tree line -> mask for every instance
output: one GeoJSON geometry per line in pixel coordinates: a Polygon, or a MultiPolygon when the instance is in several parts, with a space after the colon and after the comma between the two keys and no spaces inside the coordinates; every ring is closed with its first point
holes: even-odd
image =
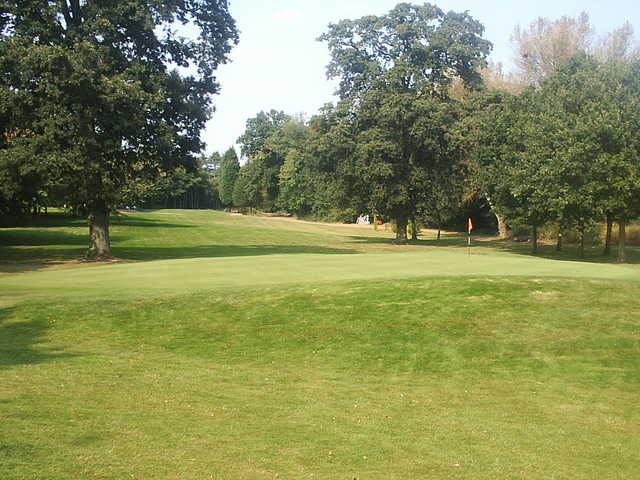
{"type": "Polygon", "coordinates": [[[512,229],[529,229],[533,253],[537,253],[540,228],[551,226],[557,237],[557,249],[561,250],[564,233],[577,231],[579,251],[583,256],[587,231],[606,221],[605,253],[610,253],[613,222],[619,223],[619,261],[625,261],[625,225],[640,214],[640,136],[640,61],[629,23],[597,39],[586,14],[554,20],[538,19],[525,29],[517,28],[514,33],[518,56],[519,75],[503,75],[500,66],[485,63],[491,45],[481,37],[484,28],[467,13],[446,13],[434,6],[401,4],[387,14],[333,23],[320,39],[328,44],[332,59],[327,70],[329,78],[339,78],[339,102],[326,105],[307,122],[278,111],[262,112],[247,121],[246,131],[238,140],[245,162],[241,167],[232,149],[221,164],[221,199],[225,205],[284,211],[294,214],[324,216],[336,211],[352,218],[364,212],[395,221],[397,243],[405,243],[410,235],[415,238],[419,223],[440,228],[457,215],[464,204],[474,199],[489,205],[503,237],[512,229]]]}

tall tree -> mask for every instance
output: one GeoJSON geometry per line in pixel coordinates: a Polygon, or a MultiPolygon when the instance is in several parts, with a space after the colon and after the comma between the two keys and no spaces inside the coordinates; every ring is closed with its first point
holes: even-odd
{"type": "Polygon", "coordinates": [[[450,84],[456,76],[471,86],[482,82],[477,68],[484,65],[491,44],[482,38],[483,26],[467,13],[444,12],[433,4],[415,5],[401,2],[386,15],[365,17],[355,20],[345,20],[329,25],[329,31],[319,38],[328,43],[331,59],[327,69],[328,78],[340,78],[338,94],[351,113],[350,121],[356,132],[356,150],[351,159],[352,164],[362,166],[359,170],[363,183],[368,186],[368,199],[372,209],[395,219],[398,225],[395,243],[406,243],[406,229],[408,220],[415,212],[418,200],[415,192],[422,188],[420,170],[431,168],[438,157],[446,153],[446,131],[450,110],[447,106],[450,84]]]}
{"type": "Polygon", "coordinates": [[[126,184],[144,173],[151,176],[180,164],[192,170],[196,167],[195,155],[203,147],[198,135],[210,113],[211,96],[219,90],[213,72],[223,62],[238,37],[234,22],[229,14],[226,0],[2,0],[0,22],[0,116],[5,130],[29,130],[30,136],[3,149],[2,155],[15,158],[20,156],[45,165],[47,174],[67,203],[84,206],[89,213],[90,233],[89,257],[107,257],[111,255],[108,218],[126,184]],[[196,33],[188,38],[177,32],[186,24],[196,33]]]}
{"type": "Polygon", "coordinates": [[[261,151],[265,151],[268,138],[278,129],[283,126],[286,122],[292,119],[282,111],[277,111],[273,109],[268,112],[261,111],[254,117],[247,120],[246,123],[245,132],[237,139],[241,149],[242,157],[251,157],[261,151]]]}
{"type": "Polygon", "coordinates": [[[502,193],[494,188],[499,182],[500,178],[506,171],[502,163],[503,151],[510,125],[501,123],[508,100],[511,96],[509,89],[495,88],[466,93],[461,103],[461,112],[452,133],[452,140],[464,158],[463,162],[466,166],[466,182],[464,188],[466,197],[477,197],[486,201],[496,218],[499,237],[504,240],[510,233],[504,216],[505,212],[499,210],[500,206],[497,200],[502,193]]]}
{"type": "Polygon", "coordinates": [[[318,114],[311,118],[303,157],[304,163],[303,171],[305,187],[311,189],[309,200],[310,209],[315,216],[322,218],[330,218],[335,221],[343,221],[368,209],[368,186],[362,180],[361,172],[364,167],[357,162],[355,155],[356,145],[356,131],[348,103],[342,102],[337,105],[327,104],[323,106],[318,114]]]}
{"type": "Polygon", "coordinates": [[[638,59],[640,56],[640,46],[635,42],[633,26],[629,22],[625,22],[622,26],[605,35],[596,42],[592,49],[592,53],[598,58],[604,61],[614,61],[638,59]]]}
{"type": "Polygon", "coordinates": [[[284,160],[278,172],[278,189],[277,206],[283,208],[292,213],[300,214],[304,213],[309,204],[310,197],[313,187],[313,181],[308,174],[308,165],[306,161],[305,150],[309,130],[303,119],[291,119],[272,134],[267,143],[270,149],[284,160]]]}
{"type": "Polygon", "coordinates": [[[240,166],[238,158],[234,148],[229,148],[223,155],[218,172],[218,184],[220,199],[224,205],[230,206],[230,205],[234,204],[233,197],[233,193],[237,179],[240,170],[240,166]]]}
{"type": "Polygon", "coordinates": [[[605,62],[589,56],[577,56],[560,69],[543,84],[540,92],[555,118],[555,130],[561,133],[555,168],[564,168],[556,184],[564,187],[562,193],[568,218],[578,226],[579,232],[584,230],[583,224],[606,218],[618,220],[621,231],[618,254],[618,261],[626,261],[624,235],[626,222],[640,213],[640,142],[636,133],[640,127],[640,61],[612,60],[605,62]]]}
{"type": "Polygon", "coordinates": [[[214,152],[208,157],[203,157],[201,163],[204,169],[214,173],[220,168],[222,157],[219,152],[214,152]]]}

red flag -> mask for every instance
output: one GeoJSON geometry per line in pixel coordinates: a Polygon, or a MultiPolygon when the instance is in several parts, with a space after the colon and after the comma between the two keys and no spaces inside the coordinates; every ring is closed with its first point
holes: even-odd
{"type": "Polygon", "coordinates": [[[470,234],[474,227],[473,228],[473,224],[471,218],[468,218],[468,233],[470,234]]]}

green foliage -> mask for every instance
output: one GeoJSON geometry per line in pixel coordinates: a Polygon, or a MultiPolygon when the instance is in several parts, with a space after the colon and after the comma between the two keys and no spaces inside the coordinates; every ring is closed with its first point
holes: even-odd
{"type": "Polygon", "coordinates": [[[327,68],[328,78],[340,78],[339,95],[343,98],[349,98],[368,90],[407,91],[433,97],[447,98],[447,88],[457,76],[472,85],[481,83],[477,68],[482,66],[491,46],[489,42],[481,38],[484,27],[467,13],[445,12],[433,4],[414,5],[407,3],[400,3],[386,15],[377,16],[369,15],[356,20],[343,20],[336,24],[330,24],[328,32],[320,36],[319,40],[327,42],[331,55],[331,61],[327,68]]]}
{"type": "Polygon", "coordinates": [[[221,167],[222,157],[219,152],[213,152],[208,158],[203,156],[201,163],[203,167],[210,172],[214,173],[221,167]]]}
{"type": "Polygon", "coordinates": [[[454,165],[440,165],[430,171],[425,186],[426,187],[421,193],[423,197],[419,211],[419,217],[425,221],[426,225],[440,229],[445,227],[460,213],[463,194],[462,173],[456,170],[454,165]]]}
{"type": "Polygon", "coordinates": [[[250,160],[241,167],[232,192],[233,204],[238,207],[244,207],[257,208],[266,197],[266,191],[262,188],[265,169],[264,157],[258,153],[250,160]]]}
{"type": "Polygon", "coordinates": [[[179,166],[168,172],[160,171],[156,178],[138,178],[133,182],[129,182],[122,190],[120,197],[122,206],[149,208],[153,207],[202,209],[207,208],[220,208],[221,204],[219,197],[216,171],[211,169],[211,164],[208,159],[202,157],[197,160],[197,168],[193,171],[179,166]]]}
{"type": "Polygon", "coordinates": [[[243,157],[251,158],[259,152],[264,152],[270,150],[267,145],[269,137],[292,118],[281,111],[271,110],[268,112],[261,111],[254,117],[247,120],[245,131],[238,139],[241,149],[241,153],[243,157]]]}
{"type": "Polygon", "coordinates": [[[252,168],[257,169],[259,165],[261,170],[260,174],[252,173],[253,177],[259,182],[255,187],[260,193],[257,206],[264,210],[272,210],[278,206],[284,206],[278,203],[279,187],[279,174],[288,153],[291,149],[300,150],[304,141],[305,127],[303,122],[295,120],[281,111],[272,110],[268,112],[261,111],[253,118],[247,119],[245,133],[238,138],[242,154],[249,162],[254,161],[259,162],[252,168]]]}

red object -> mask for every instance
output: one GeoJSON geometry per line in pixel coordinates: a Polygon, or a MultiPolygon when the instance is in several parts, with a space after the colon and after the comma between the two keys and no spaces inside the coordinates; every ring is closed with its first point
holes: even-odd
{"type": "Polygon", "coordinates": [[[473,228],[473,224],[471,218],[468,218],[468,233],[470,234],[474,227],[473,228]]]}
{"type": "Polygon", "coordinates": [[[376,220],[376,224],[378,225],[382,225],[385,223],[381,220],[376,220]]]}

